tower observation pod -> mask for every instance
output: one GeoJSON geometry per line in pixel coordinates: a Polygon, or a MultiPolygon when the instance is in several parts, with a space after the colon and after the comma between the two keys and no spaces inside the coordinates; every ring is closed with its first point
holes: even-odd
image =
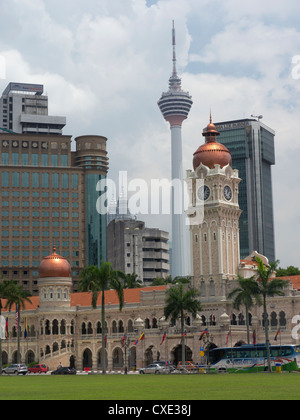
{"type": "Polygon", "coordinates": [[[169,81],[169,88],[168,92],[164,92],[158,102],[159,107],[165,120],[169,122],[171,131],[171,165],[172,169],[171,174],[173,184],[171,209],[172,215],[172,260],[171,273],[173,277],[188,275],[188,259],[186,242],[187,240],[185,221],[184,208],[183,168],[182,163],[182,143],[181,130],[182,122],[187,118],[193,102],[189,93],[181,90],[181,79],[177,76],[176,61],[176,46],[174,20],[173,22],[172,35],[173,57],[173,71],[169,81]],[[181,212],[177,210],[181,208],[181,212]]]}

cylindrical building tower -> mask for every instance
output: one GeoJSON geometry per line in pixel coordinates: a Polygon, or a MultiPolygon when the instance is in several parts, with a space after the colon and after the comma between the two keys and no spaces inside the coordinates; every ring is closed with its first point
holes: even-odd
{"type": "Polygon", "coordinates": [[[171,138],[172,169],[171,173],[173,185],[172,192],[172,201],[171,205],[172,217],[172,258],[171,273],[173,277],[188,275],[187,268],[187,259],[185,241],[186,243],[186,232],[184,210],[184,198],[182,156],[182,143],[181,130],[182,122],[187,118],[193,102],[188,92],[184,92],[181,88],[181,79],[177,76],[176,64],[175,35],[174,20],[173,23],[172,35],[173,55],[173,72],[169,80],[169,91],[163,93],[158,103],[158,105],[166,121],[170,122],[171,138]]]}
{"type": "Polygon", "coordinates": [[[97,211],[96,204],[99,196],[105,192],[98,192],[97,187],[98,182],[106,179],[108,168],[108,161],[106,147],[107,138],[102,136],[93,135],[79,136],[75,139],[76,143],[75,165],[84,168],[85,190],[86,231],[86,264],[91,265],[100,266],[102,262],[106,261],[106,214],[101,214],[97,211]]]}

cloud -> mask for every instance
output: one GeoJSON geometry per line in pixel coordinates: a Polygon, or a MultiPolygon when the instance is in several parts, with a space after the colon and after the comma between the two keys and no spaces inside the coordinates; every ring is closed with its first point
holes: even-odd
{"type": "MultiPolygon", "coordinates": [[[[277,163],[273,169],[277,254],[283,265],[297,265],[296,252],[300,228],[294,210],[289,222],[286,216],[287,206],[297,208],[299,204],[300,190],[299,182],[292,181],[298,177],[299,148],[297,139],[300,99],[300,81],[292,78],[292,57],[300,53],[300,42],[298,22],[300,3],[293,0],[284,3],[271,1],[246,3],[235,0],[162,0],[147,2],[143,0],[88,0],[84,2],[67,0],[12,0],[1,5],[0,56],[5,57],[7,80],[0,80],[0,88],[4,89],[8,81],[43,83],[49,96],[49,104],[51,115],[67,115],[67,126],[63,132],[76,136],[84,134],[99,134],[107,137],[110,163],[110,177],[117,178],[119,170],[128,170],[128,178],[164,178],[170,176],[171,146],[169,125],[163,120],[156,103],[162,92],[167,90],[172,67],[171,24],[175,19],[178,70],[182,78],[183,89],[189,91],[194,101],[189,117],[182,127],[184,167],[190,170],[194,152],[203,141],[202,130],[208,122],[210,108],[216,121],[246,118],[253,114],[263,114],[265,123],[276,131],[276,147],[277,163]]],[[[163,229],[167,221],[156,217],[150,221],[163,229]]]]}

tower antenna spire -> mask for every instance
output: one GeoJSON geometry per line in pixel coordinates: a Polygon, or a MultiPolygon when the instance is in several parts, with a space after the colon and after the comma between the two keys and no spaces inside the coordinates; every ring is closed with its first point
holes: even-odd
{"type": "Polygon", "coordinates": [[[172,37],[173,55],[173,76],[177,76],[176,61],[176,45],[175,28],[175,23],[173,19],[172,23],[173,27],[172,28],[172,37]]]}

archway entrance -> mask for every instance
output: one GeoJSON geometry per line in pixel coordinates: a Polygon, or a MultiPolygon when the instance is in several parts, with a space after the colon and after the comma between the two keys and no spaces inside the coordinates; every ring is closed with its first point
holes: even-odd
{"type": "MultiPolygon", "coordinates": [[[[181,344],[179,344],[173,349],[171,353],[172,357],[172,360],[176,367],[181,360],[182,362],[182,348],[181,344]]],[[[187,346],[185,346],[185,360],[188,361],[192,361],[192,356],[193,354],[191,349],[187,346]]]]}
{"type": "Polygon", "coordinates": [[[90,349],[85,349],[85,351],[83,353],[82,365],[83,369],[86,368],[92,368],[92,353],[90,349]]]}

